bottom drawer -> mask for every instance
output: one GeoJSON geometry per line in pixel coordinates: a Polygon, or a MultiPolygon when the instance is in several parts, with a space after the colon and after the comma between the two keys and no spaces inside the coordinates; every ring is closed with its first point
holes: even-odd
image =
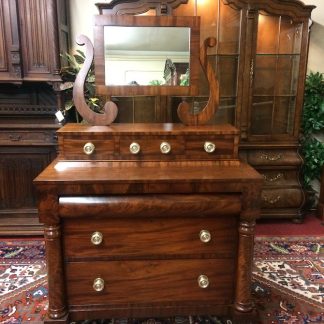
{"type": "Polygon", "coordinates": [[[234,294],[235,263],[233,259],[205,259],[200,260],[168,260],[134,261],[88,262],[75,262],[66,264],[66,284],[68,301],[69,305],[103,305],[158,304],[181,303],[208,302],[226,305],[232,302],[234,294]],[[101,291],[96,291],[93,286],[97,278],[103,279],[104,286],[101,291]],[[205,289],[200,286],[206,282],[202,276],[207,276],[209,284],[205,289]]]}

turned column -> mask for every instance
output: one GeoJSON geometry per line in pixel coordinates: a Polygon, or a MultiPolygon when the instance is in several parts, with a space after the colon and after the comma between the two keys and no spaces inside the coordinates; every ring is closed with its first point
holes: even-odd
{"type": "Polygon", "coordinates": [[[49,302],[48,317],[53,320],[59,320],[66,316],[68,312],[66,302],[64,279],[64,269],[62,247],[61,230],[60,219],[58,213],[58,197],[54,189],[50,187],[38,188],[38,193],[39,197],[38,202],[39,218],[41,223],[44,223],[44,234],[46,249],[46,257],[48,280],[48,286],[49,294],[48,298],[49,302]]]}
{"type": "Polygon", "coordinates": [[[242,203],[243,202],[238,231],[238,258],[236,278],[236,283],[235,300],[234,304],[237,311],[246,313],[254,311],[254,306],[251,294],[251,283],[253,260],[254,237],[255,225],[255,221],[259,216],[260,212],[261,190],[261,186],[254,184],[244,187],[242,203]]]}

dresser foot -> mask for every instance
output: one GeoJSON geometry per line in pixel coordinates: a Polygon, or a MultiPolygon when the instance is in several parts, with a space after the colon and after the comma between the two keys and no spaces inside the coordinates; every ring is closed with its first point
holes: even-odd
{"type": "Polygon", "coordinates": [[[256,310],[252,310],[254,311],[243,313],[245,312],[241,312],[235,311],[232,316],[232,324],[261,324],[259,314],[256,310]]]}
{"type": "Polygon", "coordinates": [[[44,324],[56,324],[54,323],[62,324],[66,324],[70,323],[69,319],[69,315],[68,314],[63,317],[58,319],[51,319],[48,317],[46,317],[45,321],[44,319],[44,324]]]}

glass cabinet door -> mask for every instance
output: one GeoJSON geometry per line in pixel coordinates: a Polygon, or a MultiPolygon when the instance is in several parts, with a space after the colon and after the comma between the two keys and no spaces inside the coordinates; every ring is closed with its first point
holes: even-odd
{"type": "Polygon", "coordinates": [[[250,135],[281,135],[292,136],[294,129],[295,107],[299,74],[300,54],[301,50],[302,30],[302,24],[293,22],[290,18],[270,15],[265,12],[260,11],[258,17],[258,25],[256,39],[256,51],[254,60],[251,61],[251,77],[253,81],[250,135]]]}

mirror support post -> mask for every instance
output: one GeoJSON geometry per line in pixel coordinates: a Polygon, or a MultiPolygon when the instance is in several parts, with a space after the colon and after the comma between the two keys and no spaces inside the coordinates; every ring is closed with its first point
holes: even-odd
{"type": "Polygon", "coordinates": [[[79,35],[76,40],[77,44],[81,46],[85,45],[85,61],[82,67],[76,77],[73,89],[73,99],[75,106],[77,110],[83,118],[86,121],[90,124],[97,125],[109,125],[117,118],[118,109],[115,103],[111,101],[107,101],[104,106],[104,113],[97,113],[92,110],[87,103],[84,96],[84,84],[85,84],[87,75],[91,67],[93,61],[94,53],[93,45],[87,36],[83,35],[79,35]]]}
{"type": "Polygon", "coordinates": [[[208,37],[204,42],[200,50],[200,62],[206,76],[208,80],[210,89],[209,99],[205,107],[201,111],[197,113],[193,113],[190,111],[190,107],[188,103],[184,101],[179,104],[177,113],[180,119],[184,124],[189,125],[203,125],[207,123],[214,115],[217,111],[219,106],[219,83],[215,72],[210,62],[208,61],[207,52],[208,47],[216,47],[216,38],[212,37],[208,37]]]}

